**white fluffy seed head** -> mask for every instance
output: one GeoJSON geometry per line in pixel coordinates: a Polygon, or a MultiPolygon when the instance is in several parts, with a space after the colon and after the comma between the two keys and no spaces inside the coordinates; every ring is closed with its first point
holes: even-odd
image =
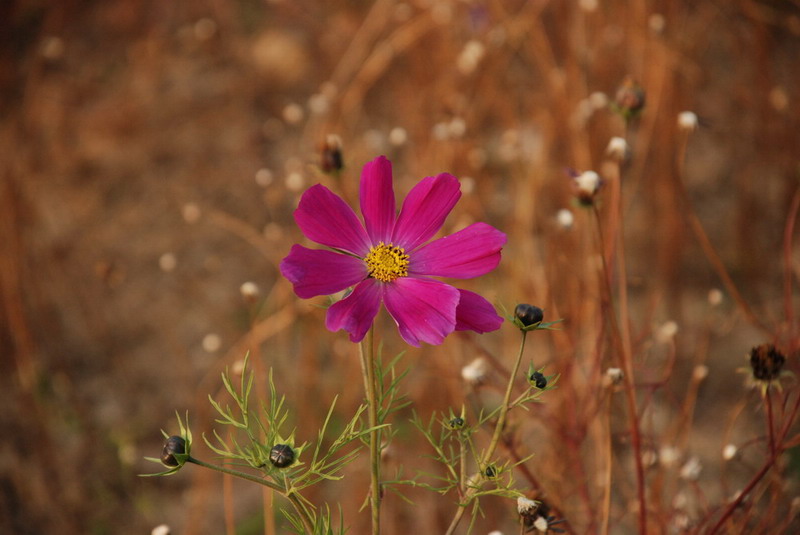
{"type": "Polygon", "coordinates": [[[533,513],[537,509],[538,505],[536,501],[520,496],[517,500],[517,507],[519,515],[527,515],[533,513]]]}
{"type": "Polygon", "coordinates": [[[589,195],[594,195],[599,188],[600,182],[600,177],[596,172],[589,170],[582,173],[575,178],[575,183],[580,191],[589,195]]]}
{"type": "Polygon", "coordinates": [[[604,383],[608,386],[614,385],[618,385],[622,381],[624,377],[624,373],[622,369],[614,367],[607,369],[605,373],[604,379],[604,383]]]}
{"type": "Polygon", "coordinates": [[[621,137],[616,136],[611,138],[605,152],[611,157],[617,160],[622,161],[628,156],[629,148],[627,141],[621,137]]]}
{"type": "Polygon", "coordinates": [[[686,462],[681,468],[680,473],[680,477],[686,480],[692,481],[696,481],[699,477],[702,470],[702,465],[698,457],[693,456],[689,458],[686,462]]]}
{"type": "Polygon", "coordinates": [[[564,229],[569,229],[573,227],[574,221],[574,214],[570,210],[566,209],[562,209],[557,212],[556,217],[557,222],[559,226],[564,229]]]}
{"type": "Polygon", "coordinates": [[[689,111],[684,111],[678,114],[678,125],[681,130],[687,131],[692,131],[696,129],[698,125],[698,119],[697,115],[693,112],[689,111]]]}
{"type": "Polygon", "coordinates": [[[260,293],[260,289],[256,283],[251,281],[248,281],[243,283],[240,287],[240,292],[242,296],[245,300],[251,301],[257,299],[260,293]]]}
{"type": "Polygon", "coordinates": [[[462,368],[461,373],[464,380],[470,384],[477,384],[482,382],[485,378],[488,371],[488,365],[485,359],[481,357],[478,357],[462,368]]]}
{"type": "Polygon", "coordinates": [[[733,459],[738,453],[738,448],[733,444],[728,444],[723,448],[722,455],[724,460],[729,461],[733,459]]]}
{"type": "Polygon", "coordinates": [[[222,344],[221,337],[214,333],[209,333],[203,338],[202,342],[202,346],[204,350],[208,353],[213,353],[217,352],[220,348],[222,344]]]}

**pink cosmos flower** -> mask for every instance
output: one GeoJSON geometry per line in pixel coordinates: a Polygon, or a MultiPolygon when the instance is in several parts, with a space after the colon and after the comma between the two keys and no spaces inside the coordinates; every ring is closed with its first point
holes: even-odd
{"type": "Polygon", "coordinates": [[[410,191],[397,216],[390,161],[382,156],[366,164],[362,172],[360,188],[360,204],[364,224],[342,199],[320,184],[311,187],[303,195],[294,216],[303,234],[311,240],[333,250],[315,250],[295,244],[280,266],[281,273],[293,284],[295,293],[302,298],[332,294],[353,287],[350,294],[328,308],[325,326],[331,331],[346,330],[353,342],[361,341],[371,326],[382,302],[398,326],[400,334],[407,343],[419,347],[421,342],[440,344],[453,330],[470,330],[480,333],[497,330],[503,321],[491,304],[476,293],[456,288],[430,277],[470,278],[486,274],[498,265],[506,235],[486,223],[475,223],[456,233],[427,243],[441,228],[447,216],[460,197],[460,184],[454,176],[445,173],[423,179],[410,191]]]}

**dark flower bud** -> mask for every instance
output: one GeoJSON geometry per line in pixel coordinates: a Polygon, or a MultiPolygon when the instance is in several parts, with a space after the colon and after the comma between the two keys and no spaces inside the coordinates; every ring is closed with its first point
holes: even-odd
{"type": "Polygon", "coordinates": [[[484,474],[487,478],[492,479],[496,477],[497,477],[498,473],[496,466],[493,464],[489,464],[484,471],[484,474]]]}
{"type": "Polygon", "coordinates": [[[635,116],[644,108],[645,102],[645,90],[630,76],[625,78],[622,84],[618,89],[615,96],[614,106],[615,110],[623,116],[626,120],[635,116]]]}
{"type": "Polygon", "coordinates": [[[337,173],[343,169],[344,165],[342,151],[342,144],[341,139],[337,136],[332,134],[327,136],[326,140],[322,147],[321,162],[321,168],[326,173],[337,173]]]}
{"type": "Polygon", "coordinates": [[[165,466],[172,467],[176,467],[182,464],[175,455],[182,455],[186,453],[186,443],[184,438],[180,436],[171,436],[165,441],[160,460],[165,466]]]}
{"type": "Polygon", "coordinates": [[[777,379],[787,358],[776,349],[774,345],[770,344],[763,344],[751,349],[750,356],[750,362],[753,374],[756,379],[762,381],[771,381],[777,379]]]}
{"type": "Polygon", "coordinates": [[[269,459],[274,466],[278,468],[284,468],[289,466],[295,461],[295,453],[291,446],[284,444],[277,444],[271,449],[269,459]]]}
{"type": "Polygon", "coordinates": [[[528,304],[519,304],[515,309],[515,316],[524,327],[528,327],[535,324],[543,322],[543,311],[541,308],[528,304]]]}
{"type": "Polygon", "coordinates": [[[547,379],[540,371],[535,371],[530,375],[529,379],[530,383],[534,385],[537,389],[544,389],[547,385],[547,379]]]}
{"type": "Polygon", "coordinates": [[[448,425],[451,429],[456,430],[461,429],[464,427],[465,423],[464,419],[460,417],[455,417],[448,422],[448,425]]]}

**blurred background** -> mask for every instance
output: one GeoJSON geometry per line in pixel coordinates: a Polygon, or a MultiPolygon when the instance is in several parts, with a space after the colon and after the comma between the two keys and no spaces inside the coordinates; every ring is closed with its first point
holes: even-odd
{"type": "MultiPolygon", "coordinates": [[[[790,353],[797,349],[796,296],[799,256],[791,251],[790,207],[798,186],[800,138],[800,5],[797,1],[737,0],[686,1],[276,0],[7,0],[0,4],[0,504],[1,533],[144,534],[163,522],[185,534],[264,533],[261,491],[190,467],[169,478],[139,478],[160,468],[142,458],[161,454],[161,429],[177,433],[175,413],[188,411],[198,458],[215,459],[198,437],[215,426],[207,395],[223,400],[219,374],[251,352],[262,395],[270,366],[291,410],[299,440],[311,440],[336,394],[343,419],[361,402],[357,348],[342,334],[324,330],[322,300],[299,301],[276,268],[293,243],[304,241],[291,216],[303,189],[320,181],[353,203],[362,164],[383,153],[393,161],[398,200],[422,177],[447,171],[461,178],[463,196],[443,230],[449,233],[481,219],[509,234],[502,264],[489,276],[463,284],[510,310],[521,301],[542,306],[548,319],[566,318],[561,332],[534,334],[526,357],[562,376],[560,387],[514,425],[536,483],[517,475],[521,490],[534,489],[579,533],[594,533],[603,490],[592,417],[580,411],[604,394],[590,364],[609,357],[597,334],[603,321],[597,282],[598,250],[594,218],[573,202],[568,169],[607,172],[610,137],[625,136],[631,151],[622,168],[627,278],[645,444],[652,455],[672,447],[674,463],[652,461],[653,517],[666,532],[689,532],[751,477],[764,448],[757,444],[733,467],[721,457],[725,443],[747,444],[764,437],[758,402],[737,371],[752,346],[771,341],[790,353]],[[738,305],[689,227],[682,186],[749,311],[738,305]],[[647,94],[644,110],[628,124],[609,108],[627,75],[647,94]],[[339,176],[324,173],[322,153],[339,136],[345,167],[339,176]],[[678,126],[678,114],[689,109],[700,118],[697,128],[678,126]],[[704,470],[695,478],[680,476],[687,460],[696,458],[704,470]]],[[[509,324],[494,334],[454,334],[440,347],[409,348],[400,363],[411,370],[404,387],[421,417],[464,404],[493,406],[520,337],[509,324]],[[460,369],[481,355],[498,364],[483,385],[464,384],[460,369]]],[[[413,508],[389,494],[384,511],[385,533],[443,533],[453,513],[454,498],[408,491],[413,508]]],[[[636,501],[622,394],[612,394],[614,450],[619,456],[611,508],[611,533],[633,533],[636,501]]],[[[754,526],[792,526],[798,475],[788,459],[750,514],[754,526]]],[[[370,481],[364,458],[351,466],[346,480],[317,488],[311,498],[341,504],[351,533],[366,533],[369,514],[358,512],[370,481]]],[[[399,413],[388,467],[435,471],[405,413],[399,413]]],[[[474,532],[518,530],[514,503],[489,500],[474,532]]],[[[386,355],[406,349],[384,312],[378,323],[386,355]]]]}

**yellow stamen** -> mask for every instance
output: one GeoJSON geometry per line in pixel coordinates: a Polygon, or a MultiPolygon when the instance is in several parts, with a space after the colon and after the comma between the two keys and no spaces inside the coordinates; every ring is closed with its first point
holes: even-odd
{"type": "Polygon", "coordinates": [[[364,259],[367,265],[370,276],[382,282],[390,282],[400,277],[408,276],[409,255],[405,254],[404,250],[405,249],[381,242],[376,246],[372,247],[367,255],[364,259]]]}

